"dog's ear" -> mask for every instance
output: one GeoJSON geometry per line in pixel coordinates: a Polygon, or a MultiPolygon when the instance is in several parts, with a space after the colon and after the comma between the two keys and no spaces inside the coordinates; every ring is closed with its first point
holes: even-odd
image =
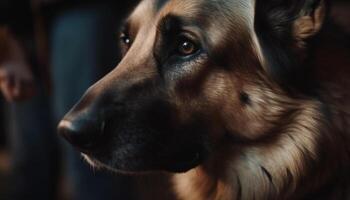
{"type": "Polygon", "coordinates": [[[280,39],[287,39],[287,38],[296,40],[298,42],[303,42],[308,39],[317,34],[321,29],[325,19],[326,13],[326,0],[256,0],[256,27],[262,31],[266,31],[276,37],[280,39]]]}
{"type": "Polygon", "coordinates": [[[327,0],[256,0],[255,29],[262,51],[264,58],[264,64],[269,73],[275,80],[286,88],[297,88],[298,91],[304,90],[304,88],[308,88],[307,85],[311,85],[312,80],[309,76],[309,65],[304,63],[309,54],[309,48],[304,44],[309,44],[310,39],[320,31],[325,20],[327,4],[327,0]]]}
{"type": "Polygon", "coordinates": [[[295,38],[299,41],[302,41],[307,39],[313,36],[318,33],[321,29],[325,19],[326,13],[326,6],[324,0],[308,0],[310,1],[306,1],[301,11],[293,24],[293,34],[295,38]]]}

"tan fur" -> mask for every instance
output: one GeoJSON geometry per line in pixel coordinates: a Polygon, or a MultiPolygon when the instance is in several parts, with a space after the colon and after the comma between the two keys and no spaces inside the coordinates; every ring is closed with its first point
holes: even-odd
{"type": "MultiPolygon", "coordinates": [[[[242,132],[246,134],[242,136],[251,139],[263,138],[265,133],[273,137],[254,142],[238,145],[221,141],[222,148],[216,152],[208,162],[184,174],[174,175],[173,181],[177,192],[180,199],[202,200],[206,199],[210,200],[261,199],[298,199],[303,196],[304,192],[309,192],[323,184],[324,181],[329,179],[335,171],[340,172],[345,169],[339,166],[349,161],[348,155],[345,154],[349,137],[348,129],[350,121],[349,95],[344,86],[350,86],[348,79],[340,83],[343,87],[333,83],[326,82],[331,88],[324,92],[332,109],[335,124],[329,124],[324,114],[321,102],[314,100],[290,98],[277,88],[271,88],[262,81],[247,82],[238,84],[230,82],[235,79],[226,74],[212,73],[213,78],[208,80],[207,89],[209,98],[214,102],[220,100],[220,105],[223,109],[223,117],[227,122],[227,126],[237,133],[242,132]],[[243,84],[242,88],[250,94],[255,103],[255,107],[237,110],[238,105],[233,103],[237,99],[234,95],[237,88],[227,88],[243,84]],[[320,160],[322,148],[326,149],[325,160],[320,160]],[[313,165],[322,166],[315,169],[309,167],[313,165]],[[268,172],[271,177],[271,182],[267,174],[262,169],[268,172]],[[223,92],[227,96],[221,96],[223,92]],[[339,102],[345,102],[340,106],[339,102]],[[238,113],[239,117],[234,117],[238,113]],[[277,120],[281,124],[276,124],[277,120]]],[[[338,80],[346,79],[346,75],[338,76],[338,80]]],[[[324,199],[338,199],[329,197],[324,199]]]]}
{"type": "Polygon", "coordinates": [[[318,107],[317,103],[310,102],[306,102],[302,105],[307,108],[301,110],[297,116],[293,117],[295,122],[287,125],[280,137],[273,142],[268,142],[260,144],[244,145],[230,149],[226,149],[218,154],[227,155],[222,157],[223,161],[217,160],[207,165],[213,165],[213,163],[218,166],[205,169],[201,166],[185,174],[175,175],[175,183],[180,197],[184,199],[196,199],[192,197],[198,195],[198,199],[215,199],[219,200],[224,199],[236,199],[232,194],[238,195],[237,188],[241,186],[241,199],[282,199],[281,194],[289,194],[293,194],[302,177],[308,175],[307,162],[316,162],[317,158],[317,151],[320,123],[319,125],[318,107]],[[261,169],[263,167],[272,175],[272,184],[268,179],[261,169]],[[303,154],[309,155],[311,159],[306,162],[303,157],[303,154]],[[219,177],[215,177],[217,173],[221,173],[219,177]],[[291,174],[292,181],[288,179],[291,174]],[[216,198],[205,198],[211,196],[216,198]],[[287,169],[291,173],[289,176],[287,169]],[[211,173],[215,176],[211,177],[211,173]]]}
{"type": "MultiPolygon", "coordinates": [[[[310,172],[308,168],[309,162],[316,164],[321,137],[330,137],[325,135],[321,136],[320,130],[326,128],[324,122],[320,105],[317,101],[291,99],[284,95],[273,88],[261,88],[261,84],[257,85],[246,86],[245,91],[249,91],[257,106],[243,110],[237,110],[237,106],[232,103],[236,97],[219,97],[212,91],[226,90],[225,94],[234,94],[234,90],[227,88],[227,85],[236,85],[227,83],[222,79],[230,80],[228,76],[221,75],[222,80],[218,80],[219,75],[215,74],[216,84],[210,83],[211,98],[221,98],[223,118],[227,120],[228,128],[232,127],[232,132],[245,133],[242,137],[253,139],[265,136],[263,135],[250,135],[254,133],[277,135],[262,142],[240,145],[230,145],[223,141],[219,144],[223,148],[212,156],[216,158],[187,173],[173,176],[180,199],[233,199],[239,195],[243,199],[253,199],[259,197],[259,199],[282,199],[281,194],[291,195],[296,191],[300,181],[310,172]],[[274,122],[280,121],[282,115],[287,123],[274,127],[274,122]],[[268,179],[262,168],[268,171],[272,179],[272,184],[268,179]],[[273,127],[277,133],[266,132],[273,127]],[[235,115],[239,114],[239,121],[235,122],[235,115]],[[283,116],[289,110],[289,116],[283,116]],[[236,192],[239,185],[241,192],[236,192]],[[226,107],[224,101],[228,100],[226,107]],[[253,125],[255,120],[257,125],[253,125]]],[[[329,148],[334,148],[331,141],[329,148]]]]}
{"type": "MultiPolygon", "coordinates": [[[[208,92],[203,94],[202,100],[209,99],[211,105],[216,102],[220,102],[218,109],[222,110],[221,120],[227,122],[226,127],[235,133],[245,133],[240,137],[259,141],[245,144],[233,144],[227,143],[225,137],[216,135],[215,138],[221,138],[220,145],[222,149],[212,156],[213,158],[203,165],[184,174],[175,175],[173,180],[180,199],[189,199],[193,200],[210,199],[218,200],[233,199],[293,199],[302,196],[304,190],[308,191],[320,184],[322,179],[328,179],[331,172],[340,164],[333,156],[340,155],[346,150],[339,144],[343,143],[341,136],[336,135],[333,125],[326,122],[321,102],[314,100],[290,98],[279,89],[265,83],[263,78],[258,82],[254,76],[254,81],[248,80],[242,83],[242,79],[232,78],[232,76],[244,77],[243,74],[230,75],[223,73],[210,71],[211,77],[207,79],[206,88],[208,92]],[[239,102],[236,102],[237,96],[234,91],[247,91],[251,96],[254,106],[240,109],[239,102]],[[312,171],[309,165],[320,165],[319,156],[323,143],[331,154],[326,159],[325,171],[312,171]],[[308,177],[312,173],[320,174],[317,178],[308,177]],[[263,169],[271,176],[271,181],[263,169]],[[241,83],[231,81],[240,79],[241,83]],[[232,88],[233,85],[240,88],[232,88]],[[241,188],[239,193],[237,188],[241,188]]],[[[341,134],[349,134],[343,126],[341,134]]],[[[349,115],[345,120],[348,125],[350,119],[349,115]]],[[[349,109],[343,112],[349,113],[349,109]]],[[[214,109],[209,107],[204,109],[214,109]]]]}

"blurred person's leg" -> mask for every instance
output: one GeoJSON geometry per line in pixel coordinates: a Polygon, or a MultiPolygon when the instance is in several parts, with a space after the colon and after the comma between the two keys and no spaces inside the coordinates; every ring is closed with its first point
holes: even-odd
{"type": "Polygon", "coordinates": [[[57,138],[52,119],[51,110],[49,97],[45,94],[43,89],[38,89],[38,95],[31,99],[22,103],[13,103],[9,109],[12,123],[10,128],[9,135],[11,159],[10,192],[9,196],[11,200],[26,200],[30,199],[41,200],[49,200],[54,199],[57,181],[57,175],[59,171],[57,144],[57,138]]]}
{"type": "MultiPolygon", "coordinates": [[[[110,6],[102,5],[92,5],[88,6],[78,6],[61,11],[53,18],[51,43],[52,49],[52,61],[55,97],[55,104],[57,119],[62,118],[65,113],[76,103],[83,94],[85,90],[101,77],[107,70],[111,70],[116,64],[117,60],[117,41],[115,17],[110,6]]],[[[68,179],[72,184],[73,200],[115,200],[120,199],[125,200],[130,199],[128,185],[123,178],[116,178],[112,173],[97,171],[93,171],[77,152],[69,145],[65,145],[65,154],[68,166],[68,179]]]]}

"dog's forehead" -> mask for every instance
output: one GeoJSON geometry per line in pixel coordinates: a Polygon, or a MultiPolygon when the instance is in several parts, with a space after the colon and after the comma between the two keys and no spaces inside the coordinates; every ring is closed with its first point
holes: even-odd
{"type": "Polygon", "coordinates": [[[145,41],[146,36],[150,42],[155,38],[157,28],[162,21],[167,16],[178,16],[182,19],[190,21],[190,26],[194,26],[199,29],[211,46],[219,46],[223,44],[234,44],[239,41],[249,42],[252,47],[257,49],[257,54],[261,56],[260,48],[255,31],[254,23],[255,19],[255,4],[256,0],[143,0],[135,10],[129,19],[130,28],[131,32],[136,32],[141,33],[138,38],[143,41],[145,41]],[[226,41],[232,41],[229,43],[226,41]]]}
{"type": "Polygon", "coordinates": [[[241,13],[244,12],[248,9],[250,9],[250,5],[256,1],[254,0],[155,0],[157,6],[156,8],[158,12],[169,12],[169,11],[181,14],[188,14],[186,13],[192,14],[198,12],[205,12],[208,14],[214,14],[218,12],[223,12],[234,11],[231,13],[238,13],[239,15],[243,15],[247,13],[241,13]]]}
{"type": "Polygon", "coordinates": [[[220,23],[220,20],[226,20],[231,22],[236,22],[242,24],[252,25],[254,20],[255,6],[255,0],[143,0],[139,5],[131,16],[134,23],[137,22],[141,23],[145,25],[145,22],[149,22],[156,23],[160,19],[170,14],[173,15],[186,17],[191,18],[195,18],[199,16],[203,19],[204,18],[215,18],[214,22],[220,23]]]}

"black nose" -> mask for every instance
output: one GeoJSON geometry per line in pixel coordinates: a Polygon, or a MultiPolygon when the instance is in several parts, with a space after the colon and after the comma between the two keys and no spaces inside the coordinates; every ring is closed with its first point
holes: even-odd
{"type": "Polygon", "coordinates": [[[101,136],[103,132],[103,124],[100,125],[100,124],[95,121],[91,120],[81,119],[75,119],[71,120],[63,119],[60,123],[58,127],[58,131],[60,135],[64,137],[67,141],[84,153],[88,153],[94,150],[98,144],[99,139],[101,136]]]}

